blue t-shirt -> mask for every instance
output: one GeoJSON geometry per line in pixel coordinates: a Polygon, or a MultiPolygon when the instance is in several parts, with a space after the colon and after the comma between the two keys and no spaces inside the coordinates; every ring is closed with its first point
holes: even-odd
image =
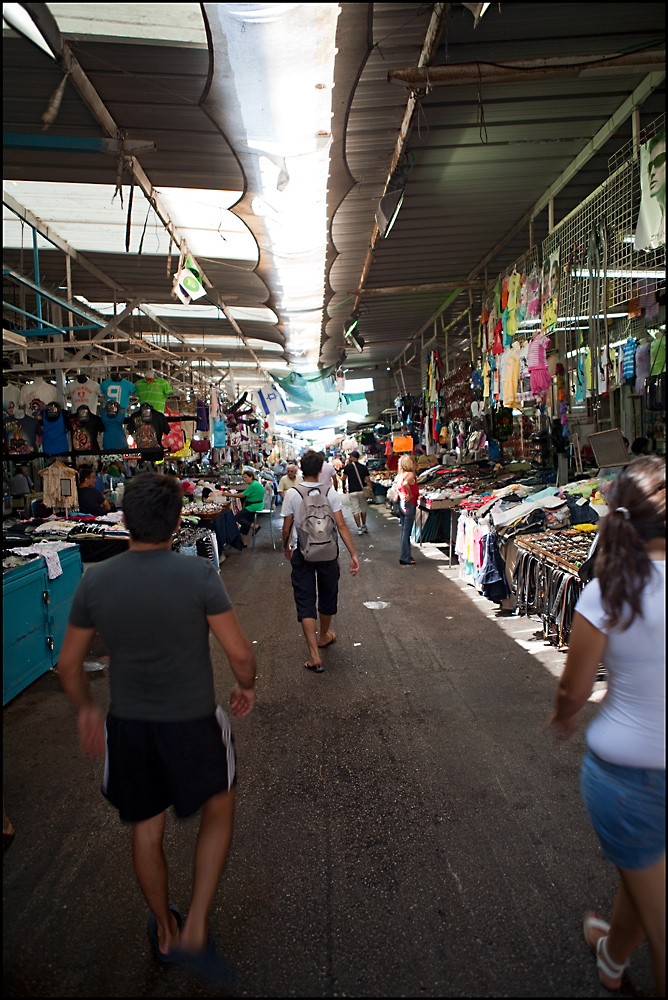
{"type": "Polygon", "coordinates": [[[41,423],[42,449],[45,455],[58,455],[67,453],[70,449],[65,421],[62,411],[60,412],[56,421],[48,421],[45,416],[41,423]]]}
{"type": "Polygon", "coordinates": [[[126,433],[123,425],[124,415],[120,409],[115,417],[110,417],[103,408],[100,416],[104,425],[103,446],[105,450],[111,449],[121,451],[127,450],[128,446],[126,433]]]}
{"type": "Polygon", "coordinates": [[[111,400],[117,403],[122,410],[126,411],[129,403],[130,395],[134,393],[135,388],[133,383],[126,379],[117,382],[112,379],[107,379],[101,385],[101,390],[104,396],[105,400],[111,400]]]}

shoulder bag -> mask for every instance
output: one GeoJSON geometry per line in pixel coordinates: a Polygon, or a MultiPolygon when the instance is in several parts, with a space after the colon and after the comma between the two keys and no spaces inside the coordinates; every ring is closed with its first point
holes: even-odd
{"type": "Polygon", "coordinates": [[[362,483],[356,463],[353,463],[358,482],[361,488],[362,493],[364,497],[367,501],[373,501],[373,486],[366,486],[362,483]]]}

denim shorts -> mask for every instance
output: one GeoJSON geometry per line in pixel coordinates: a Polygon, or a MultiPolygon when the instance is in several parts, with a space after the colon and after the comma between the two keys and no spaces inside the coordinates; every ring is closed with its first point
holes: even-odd
{"type": "Polygon", "coordinates": [[[659,862],[665,851],[665,769],[649,769],[617,765],[604,760],[588,749],[581,767],[581,790],[590,819],[599,838],[605,857],[619,868],[630,870],[646,869],[659,862]]]}

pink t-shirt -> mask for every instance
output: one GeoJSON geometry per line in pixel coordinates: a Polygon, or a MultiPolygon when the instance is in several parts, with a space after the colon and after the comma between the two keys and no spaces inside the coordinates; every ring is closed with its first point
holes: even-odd
{"type": "Polygon", "coordinates": [[[547,359],[546,354],[547,350],[551,345],[551,339],[545,335],[541,333],[534,338],[529,345],[527,355],[527,362],[530,369],[535,368],[547,368],[547,359]]]}

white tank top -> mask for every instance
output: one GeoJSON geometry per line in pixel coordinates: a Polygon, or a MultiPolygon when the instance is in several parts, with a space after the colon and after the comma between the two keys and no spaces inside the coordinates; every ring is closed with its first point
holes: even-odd
{"type": "Polygon", "coordinates": [[[653,561],[652,576],[643,593],[642,602],[643,617],[638,616],[626,631],[609,631],[605,624],[605,613],[602,605],[599,581],[595,579],[584,588],[575,610],[608,636],[603,662],[608,672],[608,690],[597,715],[586,733],[587,745],[599,756],[610,763],[633,767],[665,769],[665,561],[653,561]]]}

